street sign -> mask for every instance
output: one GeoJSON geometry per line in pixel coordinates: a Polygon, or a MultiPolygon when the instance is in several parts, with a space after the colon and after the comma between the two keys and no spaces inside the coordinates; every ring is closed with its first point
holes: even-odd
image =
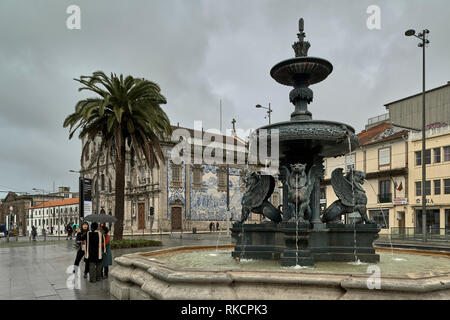
{"type": "Polygon", "coordinates": [[[79,210],[80,218],[83,218],[85,216],[92,214],[92,179],[82,178],[80,176],[79,181],[79,210]]]}
{"type": "Polygon", "coordinates": [[[396,205],[404,205],[408,204],[408,202],[407,198],[394,198],[393,200],[393,204],[396,205]]]}

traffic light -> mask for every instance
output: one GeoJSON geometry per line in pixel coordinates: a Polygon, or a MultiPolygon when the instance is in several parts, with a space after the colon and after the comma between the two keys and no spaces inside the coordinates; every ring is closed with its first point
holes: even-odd
{"type": "Polygon", "coordinates": [[[150,216],[153,216],[154,214],[154,207],[150,207],[150,216]]]}

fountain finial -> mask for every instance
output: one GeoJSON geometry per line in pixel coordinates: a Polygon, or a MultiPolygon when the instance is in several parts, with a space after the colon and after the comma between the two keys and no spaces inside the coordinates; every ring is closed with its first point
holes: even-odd
{"type": "Polygon", "coordinates": [[[295,56],[298,57],[303,57],[307,56],[308,52],[309,47],[310,49],[310,44],[308,41],[304,41],[305,36],[304,27],[304,22],[303,18],[299,18],[299,33],[297,34],[299,41],[295,42],[292,46],[295,52],[295,56]]]}

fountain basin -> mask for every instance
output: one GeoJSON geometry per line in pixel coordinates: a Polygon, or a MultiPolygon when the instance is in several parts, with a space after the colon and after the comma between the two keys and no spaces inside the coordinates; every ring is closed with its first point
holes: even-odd
{"type": "MultiPolygon", "coordinates": [[[[219,246],[216,252],[216,246],[205,246],[201,247],[182,247],[124,255],[115,259],[116,265],[111,271],[111,294],[118,299],[207,299],[216,300],[227,299],[231,300],[264,299],[300,300],[309,299],[450,299],[450,270],[449,257],[438,253],[424,255],[418,252],[401,249],[401,257],[394,248],[395,257],[405,258],[406,261],[394,261],[402,265],[399,272],[392,274],[383,273],[383,261],[391,256],[390,250],[379,249],[380,253],[384,252],[379,266],[381,270],[379,289],[369,289],[372,273],[367,273],[366,268],[377,265],[352,266],[345,262],[341,262],[347,269],[339,273],[339,266],[334,262],[331,269],[321,267],[298,269],[290,267],[259,267],[249,264],[250,268],[241,268],[225,265],[221,259],[228,259],[231,263],[235,263],[229,253],[234,246],[219,246]],[[184,258],[176,263],[177,255],[188,255],[193,254],[190,260],[196,262],[190,266],[184,258]],[[195,264],[206,259],[220,259],[215,266],[211,263],[204,266],[195,264]],[[428,267],[415,271],[416,266],[420,265],[428,267]],[[439,262],[439,267],[435,267],[437,259],[448,259],[439,262]],[[203,255],[203,259],[198,259],[198,254],[203,255]],[[405,266],[413,266],[408,270],[405,266]],[[213,253],[217,256],[209,256],[213,253]]],[[[241,263],[237,265],[247,265],[247,262],[241,263]]]]}

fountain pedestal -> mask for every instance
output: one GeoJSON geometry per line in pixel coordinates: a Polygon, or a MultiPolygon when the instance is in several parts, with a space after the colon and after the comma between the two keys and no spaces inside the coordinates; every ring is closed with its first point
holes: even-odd
{"type": "Polygon", "coordinates": [[[274,260],[279,260],[284,248],[284,241],[283,234],[281,233],[277,224],[272,222],[266,222],[268,223],[254,224],[246,224],[234,223],[231,229],[232,240],[235,245],[235,249],[232,253],[232,257],[236,259],[274,260]]]}
{"type": "Polygon", "coordinates": [[[343,224],[325,224],[324,229],[316,230],[312,229],[308,223],[300,223],[297,228],[294,222],[282,222],[280,223],[247,224],[235,223],[231,229],[232,236],[235,247],[232,253],[233,258],[243,259],[266,260],[280,260],[281,266],[313,266],[316,262],[329,261],[351,262],[358,260],[362,262],[373,263],[379,262],[379,255],[374,252],[373,243],[378,237],[379,227],[373,224],[359,224],[355,225],[343,224]]]}
{"type": "Polygon", "coordinates": [[[284,250],[280,258],[280,264],[283,266],[313,266],[314,262],[309,245],[309,235],[310,223],[301,223],[297,224],[293,222],[282,222],[279,227],[280,232],[284,234],[285,246],[284,250]]]}

